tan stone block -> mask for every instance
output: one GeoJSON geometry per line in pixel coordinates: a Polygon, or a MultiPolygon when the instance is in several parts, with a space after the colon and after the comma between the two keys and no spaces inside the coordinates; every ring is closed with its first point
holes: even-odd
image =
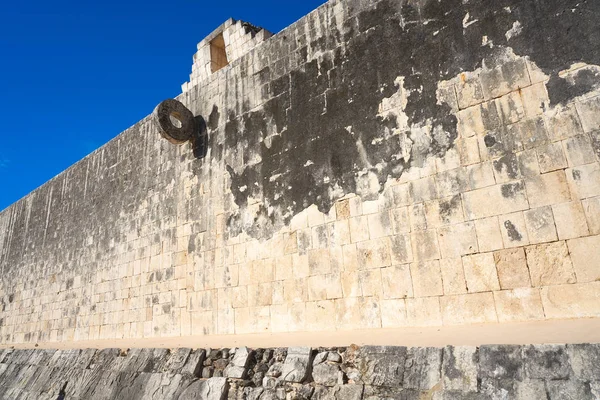
{"type": "Polygon", "coordinates": [[[456,116],[458,120],[457,127],[458,133],[460,138],[466,138],[478,135],[484,134],[485,128],[480,106],[476,105],[461,110],[456,113],[456,116]]]}
{"type": "Polygon", "coordinates": [[[560,170],[534,177],[526,178],[525,183],[528,198],[531,208],[535,208],[564,202],[572,200],[564,171],[560,170]]]}
{"type": "Polygon", "coordinates": [[[500,97],[495,100],[498,109],[505,123],[515,123],[525,118],[525,110],[523,104],[522,99],[519,92],[511,92],[507,94],[500,97]]]}
{"type": "Polygon", "coordinates": [[[479,163],[481,162],[479,146],[479,140],[477,136],[473,136],[471,137],[466,137],[460,138],[456,140],[456,144],[459,153],[461,165],[468,166],[479,163]]]}
{"type": "Polygon", "coordinates": [[[445,295],[466,293],[467,290],[462,261],[460,257],[454,258],[445,258],[440,260],[440,267],[444,292],[445,295]]]}
{"type": "Polygon", "coordinates": [[[546,318],[556,319],[563,318],[575,318],[600,317],[600,282],[590,282],[578,284],[551,286],[542,288],[541,293],[542,301],[546,318]]]}
{"type": "Polygon", "coordinates": [[[483,292],[500,289],[493,253],[481,253],[462,257],[463,267],[468,293],[483,292]]]}
{"type": "Polygon", "coordinates": [[[459,194],[454,196],[448,197],[441,199],[432,200],[424,203],[425,208],[426,224],[428,228],[432,228],[446,225],[459,223],[464,221],[464,217],[461,197],[459,194]]]}
{"type": "Polygon", "coordinates": [[[476,232],[475,225],[472,221],[443,227],[438,229],[438,238],[439,246],[442,258],[451,258],[474,253],[478,251],[477,237],[476,232]]]}
{"type": "Polygon", "coordinates": [[[424,203],[420,203],[409,206],[409,217],[410,221],[411,231],[421,231],[427,229],[427,221],[425,205],[424,203]]]}
{"type": "Polygon", "coordinates": [[[571,202],[554,205],[552,207],[554,219],[558,234],[560,240],[570,239],[589,235],[589,230],[581,201],[573,201],[571,202]]]}
{"type": "Polygon", "coordinates": [[[323,249],[329,247],[329,234],[327,225],[318,225],[311,228],[311,245],[313,249],[323,249]]]}
{"type": "Polygon", "coordinates": [[[350,229],[350,234],[351,242],[354,243],[369,240],[368,218],[365,216],[360,216],[358,217],[353,217],[349,219],[350,229]]]}
{"type": "Polygon", "coordinates": [[[292,254],[297,252],[298,250],[297,236],[297,232],[295,231],[293,232],[284,234],[284,254],[292,254]]]}
{"type": "Polygon", "coordinates": [[[381,269],[372,269],[368,270],[358,271],[358,277],[361,289],[362,296],[381,296],[382,290],[382,286],[381,269]]]}
{"type": "Polygon", "coordinates": [[[585,282],[600,281],[600,236],[591,236],[587,237],[568,240],[567,243],[569,251],[578,282],[585,282]]]}
{"type": "Polygon", "coordinates": [[[600,196],[597,197],[589,198],[582,201],[582,203],[586,217],[587,222],[590,232],[590,234],[595,235],[600,234],[600,196]]]}
{"type": "Polygon", "coordinates": [[[411,201],[410,196],[410,186],[408,183],[393,185],[392,189],[394,204],[398,207],[405,206],[409,205],[411,201]]]}
{"type": "Polygon", "coordinates": [[[310,275],[318,275],[331,273],[331,266],[329,258],[329,249],[314,249],[308,251],[308,255],[309,271],[310,275]]]}
{"type": "Polygon", "coordinates": [[[529,246],[526,249],[527,262],[529,269],[532,283],[534,287],[572,283],[576,282],[575,275],[567,247],[565,242],[561,241],[552,243],[529,246]]]}
{"type": "Polygon", "coordinates": [[[313,204],[307,210],[308,224],[311,228],[318,225],[323,225],[325,221],[324,218],[324,214],[319,211],[317,206],[313,204]]]}
{"type": "Polygon", "coordinates": [[[596,161],[594,152],[591,140],[588,134],[580,134],[564,140],[563,142],[569,167],[573,167],[590,163],[596,161]]]}
{"type": "Polygon", "coordinates": [[[507,248],[523,246],[529,244],[529,239],[525,222],[524,216],[522,212],[518,212],[512,214],[504,215],[499,218],[500,227],[503,239],[504,247],[507,248]]]}
{"type": "Polygon", "coordinates": [[[391,253],[391,261],[392,265],[406,264],[413,261],[412,248],[411,242],[410,235],[397,235],[390,237],[391,253]]]}
{"type": "Polygon", "coordinates": [[[285,255],[287,256],[278,257],[275,262],[275,280],[281,280],[292,279],[294,276],[292,257],[291,255],[285,255]]]}
{"type": "Polygon", "coordinates": [[[487,187],[463,193],[463,203],[467,220],[478,219],[498,215],[506,214],[517,211],[521,211],[530,208],[525,193],[525,188],[521,180],[514,182],[487,187]],[[490,208],[490,204],[495,205],[490,208]]]}
{"type": "Polygon", "coordinates": [[[420,326],[442,326],[442,317],[440,311],[440,297],[428,297],[426,298],[409,298],[405,300],[406,304],[407,318],[408,325],[417,327],[420,326]]]}
{"type": "Polygon", "coordinates": [[[432,260],[430,261],[423,261],[410,264],[411,277],[413,282],[414,296],[417,297],[438,296],[443,295],[443,286],[441,276],[440,265],[438,260],[432,260]]]}
{"type": "Polygon", "coordinates": [[[531,286],[530,278],[525,253],[523,248],[511,249],[501,250],[494,253],[494,259],[498,276],[499,284],[502,289],[510,289],[531,286]]]}
{"type": "Polygon", "coordinates": [[[408,207],[404,205],[403,207],[395,208],[390,211],[391,215],[393,230],[394,234],[399,234],[406,233],[410,232],[411,228],[410,223],[408,207]]]}
{"type": "Polygon", "coordinates": [[[310,271],[308,257],[307,255],[301,255],[295,252],[292,256],[292,265],[293,273],[294,277],[299,278],[306,277],[310,275],[310,271]]]}
{"type": "Polygon", "coordinates": [[[342,246],[344,270],[349,271],[355,271],[359,269],[358,258],[358,251],[355,244],[348,245],[342,246]]]}
{"type": "Polygon", "coordinates": [[[368,215],[368,223],[369,233],[370,239],[375,239],[384,237],[388,236],[392,234],[392,222],[390,214],[391,213],[387,210],[377,213],[368,215]]]}
{"type": "Polygon", "coordinates": [[[388,299],[386,300],[381,300],[381,308],[382,328],[389,328],[406,326],[408,322],[407,317],[405,299],[388,299]]]}
{"type": "Polygon", "coordinates": [[[380,305],[375,297],[355,297],[354,298],[340,299],[335,300],[335,319],[331,318],[336,322],[337,330],[349,330],[375,328],[381,328],[381,322],[380,305]]]}
{"type": "Polygon", "coordinates": [[[443,323],[445,325],[471,324],[497,322],[497,318],[493,294],[490,292],[485,293],[474,293],[450,296],[443,296],[440,301],[443,323]]]}
{"type": "Polygon", "coordinates": [[[324,300],[320,301],[306,302],[306,314],[305,325],[307,331],[317,331],[336,330],[336,311],[335,302],[340,300],[324,300]]]}
{"type": "Polygon", "coordinates": [[[331,246],[342,246],[351,243],[350,238],[350,227],[349,223],[347,219],[343,219],[328,224],[329,236],[331,246]]]}
{"type": "Polygon", "coordinates": [[[545,82],[541,82],[521,89],[521,94],[526,117],[533,117],[543,113],[547,109],[549,108],[549,100],[545,82]]]}
{"type": "Polygon", "coordinates": [[[348,199],[344,199],[339,201],[338,200],[335,204],[336,214],[338,220],[347,219],[350,217],[350,204],[348,199]]]}
{"type": "Polygon", "coordinates": [[[267,306],[272,304],[273,290],[272,283],[264,283],[253,285],[248,285],[248,304],[250,307],[259,306],[267,306]]]}
{"type": "Polygon", "coordinates": [[[439,158],[435,158],[436,166],[436,170],[439,172],[447,171],[461,166],[461,159],[457,148],[453,148],[447,150],[443,157],[439,158]]]}
{"type": "Polygon", "coordinates": [[[359,279],[359,274],[355,271],[343,271],[340,276],[342,289],[343,293],[343,297],[347,298],[350,297],[357,297],[362,295],[359,279]]]}
{"type": "Polygon", "coordinates": [[[344,270],[343,257],[343,250],[341,246],[335,246],[329,248],[330,258],[330,265],[332,273],[338,273],[344,270]]]}
{"type": "Polygon", "coordinates": [[[358,243],[357,245],[358,263],[359,269],[365,269],[380,268],[391,265],[390,242],[388,238],[383,238],[381,239],[376,239],[358,243]]]}
{"type": "Polygon", "coordinates": [[[531,244],[535,244],[554,241],[558,240],[552,209],[550,206],[546,206],[526,211],[524,213],[525,222],[529,239],[531,244]]]}
{"type": "Polygon", "coordinates": [[[437,191],[434,178],[428,175],[427,177],[415,180],[409,183],[410,196],[412,203],[419,203],[437,198],[437,191]]]}
{"type": "Polygon", "coordinates": [[[413,259],[416,261],[439,259],[440,255],[437,237],[437,232],[434,230],[427,230],[411,233],[411,239],[413,259]]]}
{"type": "Polygon", "coordinates": [[[585,133],[595,130],[600,129],[600,96],[598,96],[576,103],[576,108],[578,113],[580,117],[581,124],[583,129],[585,133]]]}
{"type": "Polygon", "coordinates": [[[231,306],[234,308],[248,307],[248,290],[247,286],[242,286],[240,287],[235,287],[231,289],[231,306]]]}
{"type": "Polygon", "coordinates": [[[497,250],[503,248],[502,236],[498,220],[498,217],[488,217],[490,218],[479,219],[474,221],[478,243],[479,252],[487,252],[497,250]]]}
{"type": "Polygon", "coordinates": [[[556,170],[563,169],[567,167],[567,159],[566,159],[563,151],[563,147],[561,142],[555,142],[553,143],[549,143],[536,148],[540,171],[541,173],[545,173],[550,172],[556,170]]]}
{"type": "Polygon", "coordinates": [[[600,196],[600,164],[596,163],[587,164],[572,168],[566,169],[566,176],[570,190],[574,197],[578,199],[584,199],[589,197],[600,196]]]}
{"type": "Polygon", "coordinates": [[[299,279],[288,280],[284,281],[284,299],[286,303],[293,303],[306,302],[308,299],[308,278],[301,278],[299,279]]]}
{"type": "Polygon", "coordinates": [[[498,318],[499,322],[529,321],[534,320],[544,319],[544,313],[539,289],[525,288],[520,288],[512,290],[506,290],[494,292],[494,296],[498,318]]]}
{"type": "Polygon", "coordinates": [[[413,296],[413,288],[409,264],[405,264],[381,269],[381,275],[383,294],[383,298],[388,299],[404,298],[413,296]]]}
{"type": "Polygon", "coordinates": [[[459,108],[462,109],[478,104],[484,101],[483,89],[480,82],[478,73],[465,72],[462,73],[458,82],[455,86],[458,100],[459,108]]]}
{"type": "Polygon", "coordinates": [[[578,114],[574,106],[570,105],[565,107],[559,107],[554,110],[554,113],[547,118],[548,132],[549,136],[552,141],[558,141],[584,132],[582,129],[578,114]]]}

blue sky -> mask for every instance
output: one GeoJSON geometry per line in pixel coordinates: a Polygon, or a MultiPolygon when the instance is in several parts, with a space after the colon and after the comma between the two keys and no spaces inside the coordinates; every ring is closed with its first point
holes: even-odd
{"type": "Polygon", "coordinates": [[[197,43],[229,17],[247,21],[276,33],[325,2],[321,0],[309,0],[286,2],[268,0],[176,1],[59,1],[34,0],[5,2],[0,10],[0,186],[0,211],[96,149],[151,112],[157,103],[164,99],[178,95],[181,91],[180,85],[188,79],[197,43]]]}

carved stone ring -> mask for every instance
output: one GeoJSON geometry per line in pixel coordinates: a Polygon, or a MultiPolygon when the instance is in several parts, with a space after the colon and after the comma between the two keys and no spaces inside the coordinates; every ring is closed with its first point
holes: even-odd
{"type": "Polygon", "coordinates": [[[175,144],[181,144],[193,138],[197,131],[197,124],[195,119],[193,113],[180,102],[174,99],[168,99],[161,102],[153,111],[153,120],[159,130],[160,134],[168,141],[175,144]]]}

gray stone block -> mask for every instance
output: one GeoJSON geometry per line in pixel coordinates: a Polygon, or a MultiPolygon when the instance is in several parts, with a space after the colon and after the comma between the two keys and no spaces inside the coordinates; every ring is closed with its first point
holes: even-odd
{"type": "Polygon", "coordinates": [[[220,378],[212,378],[205,380],[198,380],[190,384],[178,397],[179,400],[196,400],[200,399],[207,400],[222,400],[226,399],[229,385],[226,378],[222,377],[220,378]]]}
{"type": "Polygon", "coordinates": [[[526,374],[529,378],[538,379],[567,379],[572,373],[566,347],[565,345],[531,345],[523,348],[523,356],[526,374]]]}
{"type": "Polygon", "coordinates": [[[577,379],[589,381],[594,380],[600,381],[600,344],[574,344],[572,345],[567,345],[567,350],[574,375],[577,379]]]}
{"type": "Polygon", "coordinates": [[[358,382],[364,382],[366,385],[400,387],[403,381],[407,351],[406,347],[367,346],[363,346],[359,351],[355,363],[358,370],[358,382]]]}
{"type": "Polygon", "coordinates": [[[290,382],[302,382],[307,378],[312,361],[312,349],[308,347],[290,347],[288,349],[287,356],[281,370],[281,379],[290,382]]]}
{"type": "Polygon", "coordinates": [[[443,350],[440,348],[422,348],[412,347],[407,350],[404,372],[403,387],[410,389],[425,390],[430,390],[436,385],[441,382],[441,374],[442,354],[443,350]]]}
{"type": "Polygon", "coordinates": [[[589,383],[572,380],[551,380],[546,382],[547,391],[549,400],[596,400],[597,398],[592,392],[589,383]]]}
{"type": "Polygon", "coordinates": [[[523,364],[521,347],[512,345],[486,345],[479,348],[479,377],[486,378],[493,378],[498,379],[505,378],[521,380],[523,377],[523,364]]]}
{"type": "Polygon", "coordinates": [[[232,378],[236,378],[241,379],[246,376],[248,363],[250,359],[251,353],[246,347],[240,347],[235,350],[235,353],[231,361],[225,369],[224,372],[224,376],[232,378]]]}
{"type": "Polygon", "coordinates": [[[478,351],[476,347],[460,347],[448,346],[444,348],[442,371],[445,390],[452,390],[468,392],[470,391],[475,392],[477,389],[478,363],[478,351]]]}
{"type": "Polygon", "coordinates": [[[181,369],[181,374],[188,375],[196,377],[200,377],[202,373],[202,369],[203,365],[206,355],[206,351],[202,349],[196,349],[189,355],[184,366],[181,369]]]}

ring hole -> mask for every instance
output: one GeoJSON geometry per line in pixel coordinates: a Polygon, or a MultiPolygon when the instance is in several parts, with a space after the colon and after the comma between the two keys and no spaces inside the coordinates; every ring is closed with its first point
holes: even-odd
{"type": "Polygon", "coordinates": [[[182,119],[181,115],[177,112],[172,112],[169,116],[171,124],[175,127],[178,128],[182,128],[182,124],[183,126],[181,119],[182,119]]]}

